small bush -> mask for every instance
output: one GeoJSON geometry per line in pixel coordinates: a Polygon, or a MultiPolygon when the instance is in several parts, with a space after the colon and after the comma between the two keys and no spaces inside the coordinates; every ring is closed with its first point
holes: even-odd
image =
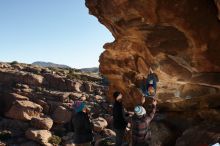
{"type": "Polygon", "coordinates": [[[101,141],[99,145],[102,146],[114,146],[115,144],[115,140],[113,138],[109,137],[110,138],[107,138],[101,141]]]}
{"type": "Polygon", "coordinates": [[[81,79],[84,81],[89,81],[89,79],[85,76],[84,75],[81,79]]]}
{"type": "Polygon", "coordinates": [[[53,136],[49,138],[49,143],[53,144],[54,145],[59,145],[61,142],[62,141],[60,137],[55,135],[53,135],[53,136]]]}
{"type": "Polygon", "coordinates": [[[44,88],[40,87],[36,87],[35,90],[37,92],[45,92],[47,90],[44,88]]]}
{"type": "Polygon", "coordinates": [[[67,78],[72,79],[77,79],[81,80],[81,76],[78,74],[69,74],[68,73],[67,78]]]}
{"type": "Polygon", "coordinates": [[[13,65],[18,64],[20,63],[18,61],[14,61],[9,64],[13,65]]]}

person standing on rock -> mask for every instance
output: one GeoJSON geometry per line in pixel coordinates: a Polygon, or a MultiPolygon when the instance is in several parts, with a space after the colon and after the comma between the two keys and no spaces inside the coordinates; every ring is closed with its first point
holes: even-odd
{"type": "Polygon", "coordinates": [[[150,132],[149,127],[150,123],[154,117],[156,110],[157,101],[154,98],[152,101],[153,108],[152,112],[149,115],[145,113],[147,112],[143,106],[136,106],[134,109],[134,114],[132,118],[131,128],[132,134],[132,146],[148,146],[148,143],[151,137],[151,130],[150,132]]]}
{"type": "Polygon", "coordinates": [[[113,107],[113,126],[115,130],[116,134],[116,146],[120,146],[122,145],[124,141],[123,141],[125,133],[126,128],[128,123],[126,119],[125,112],[125,110],[122,103],[122,98],[123,98],[121,93],[117,91],[115,93],[114,91],[113,97],[115,101],[113,107]]]}
{"type": "Polygon", "coordinates": [[[79,101],[75,103],[75,111],[76,113],[74,117],[73,123],[74,127],[75,137],[74,142],[76,146],[91,146],[91,142],[93,141],[93,135],[92,131],[93,127],[91,122],[90,121],[88,114],[88,109],[85,104],[84,102],[79,101]]]}

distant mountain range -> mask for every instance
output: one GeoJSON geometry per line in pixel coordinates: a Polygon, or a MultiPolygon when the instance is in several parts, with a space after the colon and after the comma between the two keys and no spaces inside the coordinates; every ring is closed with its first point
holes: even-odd
{"type": "MultiPolygon", "coordinates": [[[[31,64],[40,66],[45,67],[50,67],[63,68],[67,69],[68,68],[72,68],[66,65],[58,64],[57,64],[50,62],[49,62],[38,61],[34,62],[31,64]]],[[[99,72],[99,68],[97,67],[94,67],[90,68],[86,68],[78,69],[84,72],[92,72],[96,73],[99,72]]]]}
{"type": "Polygon", "coordinates": [[[36,65],[44,67],[51,67],[62,68],[66,68],[64,69],[68,68],[72,68],[66,65],[58,64],[57,64],[50,62],[36,61],[38,62],[33,62],[32,65],[36,65]]]}
{"type": "Polygon", "coordinates": [[[99,68],[97,67],[94,67],[90,68],[84,68],[80,69],[81,71],[86,72],[95,72],[95,73],[99,72],[99,68]]]}

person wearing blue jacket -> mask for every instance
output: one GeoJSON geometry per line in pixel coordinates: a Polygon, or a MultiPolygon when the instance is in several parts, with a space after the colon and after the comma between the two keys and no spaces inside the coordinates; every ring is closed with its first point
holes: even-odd
{"type": "Polygon", "coordinates": [[[154,98],[154,97],[156,94],[157,87],[157,83],[159,80],[157,74],[156,75],[150,67],[149,71],[150,69],[148,76],[147,74],[147,78],[141,86],[142,93],[143,93],[145,97],[149,97],[154,98]]]}

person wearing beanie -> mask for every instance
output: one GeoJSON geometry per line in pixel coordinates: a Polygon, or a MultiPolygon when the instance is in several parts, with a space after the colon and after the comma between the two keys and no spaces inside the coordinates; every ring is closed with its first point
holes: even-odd
{"type": "Polygon", "coordinates": [[[90,146],[92,141],[93,141],[93,135],[92,131],[93,127],[91,122],[90,121],[88,114],[88,110],[85,103],[80,101],[76,101],[74,105],[75,115],[73,120],[74,130],[75,135],[74,142],[76,146],[90,146]]]}
{"type": "Polygon", "coordinates": [[[136,106],[134,109],[134,115],[132,117],[131,127],[132,135],[132,146],[148,146],[148,142],[150,138],[151,134],[149,127],[150,123],[154,117],[156,110],[157,101],[153,99],[152,103],[153,107],[153,108],[152,112],[148,115],[146,112],[145,108],[142,106],[136,106]]]}
{"type": "Polygon", "coordinates": [[[125,114],[126,116],[125,110],[122,103],[122,99],[123,97],[121,93],[117,91],[115,93],[114,91],[113,97],[115,101],[113,107],[113,124],[114,130],[116,134],[116,142],[115,146],[120,146],[122,145],[124,141],[123,140],[125,135],[125,131],[128,123],[126,119],[126,118],[125,114]]]}

